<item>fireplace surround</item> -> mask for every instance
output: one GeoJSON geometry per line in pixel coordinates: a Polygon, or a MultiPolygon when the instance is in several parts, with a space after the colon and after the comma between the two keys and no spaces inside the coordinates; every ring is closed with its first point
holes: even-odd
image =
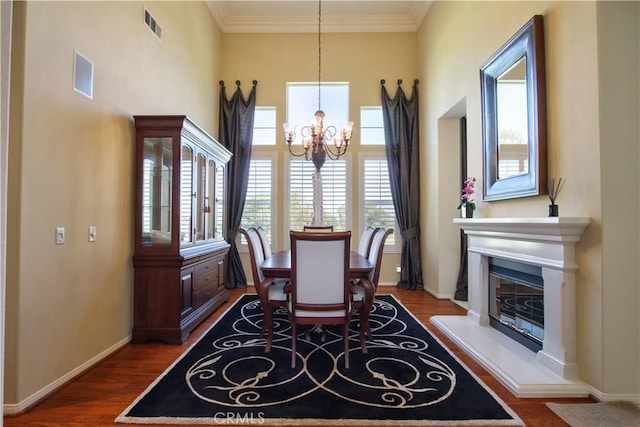
{"type": "Polygon", "coordinates": [[[576,355],[576,309],[575,305],[576,271],[575,246],[591,219],[581,217],[536,217],[532,218],[481,218],[453,219],[468,236],[468,264],[469,304],[467,316],[433,316],[430,321],[467,352],[514,394],[519,397],[583,397],[589,394],[588,387],[580,381],[576,355]],[[490,326],[490,310],[489,285],[490,259],[505,260],[539,268],[543,282],[544,330],[541,350],[534,352],[490,326]]]}

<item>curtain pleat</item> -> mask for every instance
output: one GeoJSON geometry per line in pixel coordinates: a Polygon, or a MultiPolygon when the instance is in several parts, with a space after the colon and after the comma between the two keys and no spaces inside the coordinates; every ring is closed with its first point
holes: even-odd
{"type": "Polygon", "coordinates": [[[460,261],[460,265],[459,272],[456,284],[456,290],[454,296],[454,300],[464,301],[468,301],[468,278],[467,259],[468,239],[466,234],[461,230],[461,240],[460,261]]]}
{"type": "Polygon", "coordinates": [[[381,84],[381,92],[386,151],[392,197],[402,240],[401,266],[400,281],[396,284],[399,288],[415,290],[420,290],[424,288],[423,284],[420,247],[419,202],[420,198],[419,163],[419,117],[417,80],[414,81],[411,97],[407,98],[400,85],[402,81],[398,80],[398,87],[394,97],[390,97],[382,79],[381,84]]]}
{"type": "Polygon", "coordinates": [[[228,256],[228,264],[225,284],[227,288],[246,287],[247,283],[246,278],[236,243],[236,238],[241,222],[247,189],[252,148],[252,141],[255,110],[257,81],[254,80],[252,88],[246,100],[240,88],[240,82],[236,81],[237,89],[230,99],[227,98],[224,82],[220,81],[221,88],[219,110],[219,134],[220,142],[233,154],[226,170],[227,191],[226,204],[226,221],[227,227],[226,236],[227,242],[231,245],[228,256]]]}

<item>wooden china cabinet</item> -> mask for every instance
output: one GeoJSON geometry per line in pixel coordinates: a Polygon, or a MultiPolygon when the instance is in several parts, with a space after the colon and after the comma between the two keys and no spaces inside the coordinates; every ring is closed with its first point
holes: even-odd
{"type": "Polygon", "coordinates": [[[159,340],[180,345],[193,329],[229,298],[224,285],[225,273],[225,261],[230,245],[224,240],[225,182],[225,167],[232,155],[229,151],[185,116],[173,115],[169,116],[134,116],[136,131],[136,174],[134,276],[134,311],[132,342],[138,343],[150,340],[159,340]]]}

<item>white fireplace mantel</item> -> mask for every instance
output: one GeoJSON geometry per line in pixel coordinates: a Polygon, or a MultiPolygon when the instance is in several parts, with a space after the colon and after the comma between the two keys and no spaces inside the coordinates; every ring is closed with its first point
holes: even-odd
{"type": "Polygon", "coordinates": [[[536,217],[532,218],[485,218],[453,219],[468,237],[468,290],[469,308],[467,316],[433,316],[431,321],[487,369],[518,397],[587,396],[588,388],[578,381],[578,368],[576,358],[575,274],[577,267],[575,256],[575,245],[590,222],[590,218],[576,217],[536,217]],[[491,257],[504,259],[541,267],[544,284],[544,314],[545,318],[543,348],[535,353],[489,326],[489,261],[491,257]]]}

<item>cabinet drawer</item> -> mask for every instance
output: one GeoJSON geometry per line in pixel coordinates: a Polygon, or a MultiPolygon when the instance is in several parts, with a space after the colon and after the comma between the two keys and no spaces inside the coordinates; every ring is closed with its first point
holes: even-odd
{"type": "Polygon", "coordinates": [[[214,270],[204,274],[205,275],[196,276],[194,285],[193,290],[195,292],[207,286],[215,284],[217,285],[218,281],[218,275],[216,270],[214,270]]]}
{"type": "Polygon", "coordinates": [[[217,269],[217,264],[214,259],[209,259],[209,260],[201,262],[195,265],[195,276],[197,277],[205,274],[212,271],[216,271],[217,269]]]}
{"type": "Polygon", "coordinates": [[[203,288],[194,293],[194,310],[201,306],[215,296],[218,292],[217,285],[212,285],[203,288]]]}

